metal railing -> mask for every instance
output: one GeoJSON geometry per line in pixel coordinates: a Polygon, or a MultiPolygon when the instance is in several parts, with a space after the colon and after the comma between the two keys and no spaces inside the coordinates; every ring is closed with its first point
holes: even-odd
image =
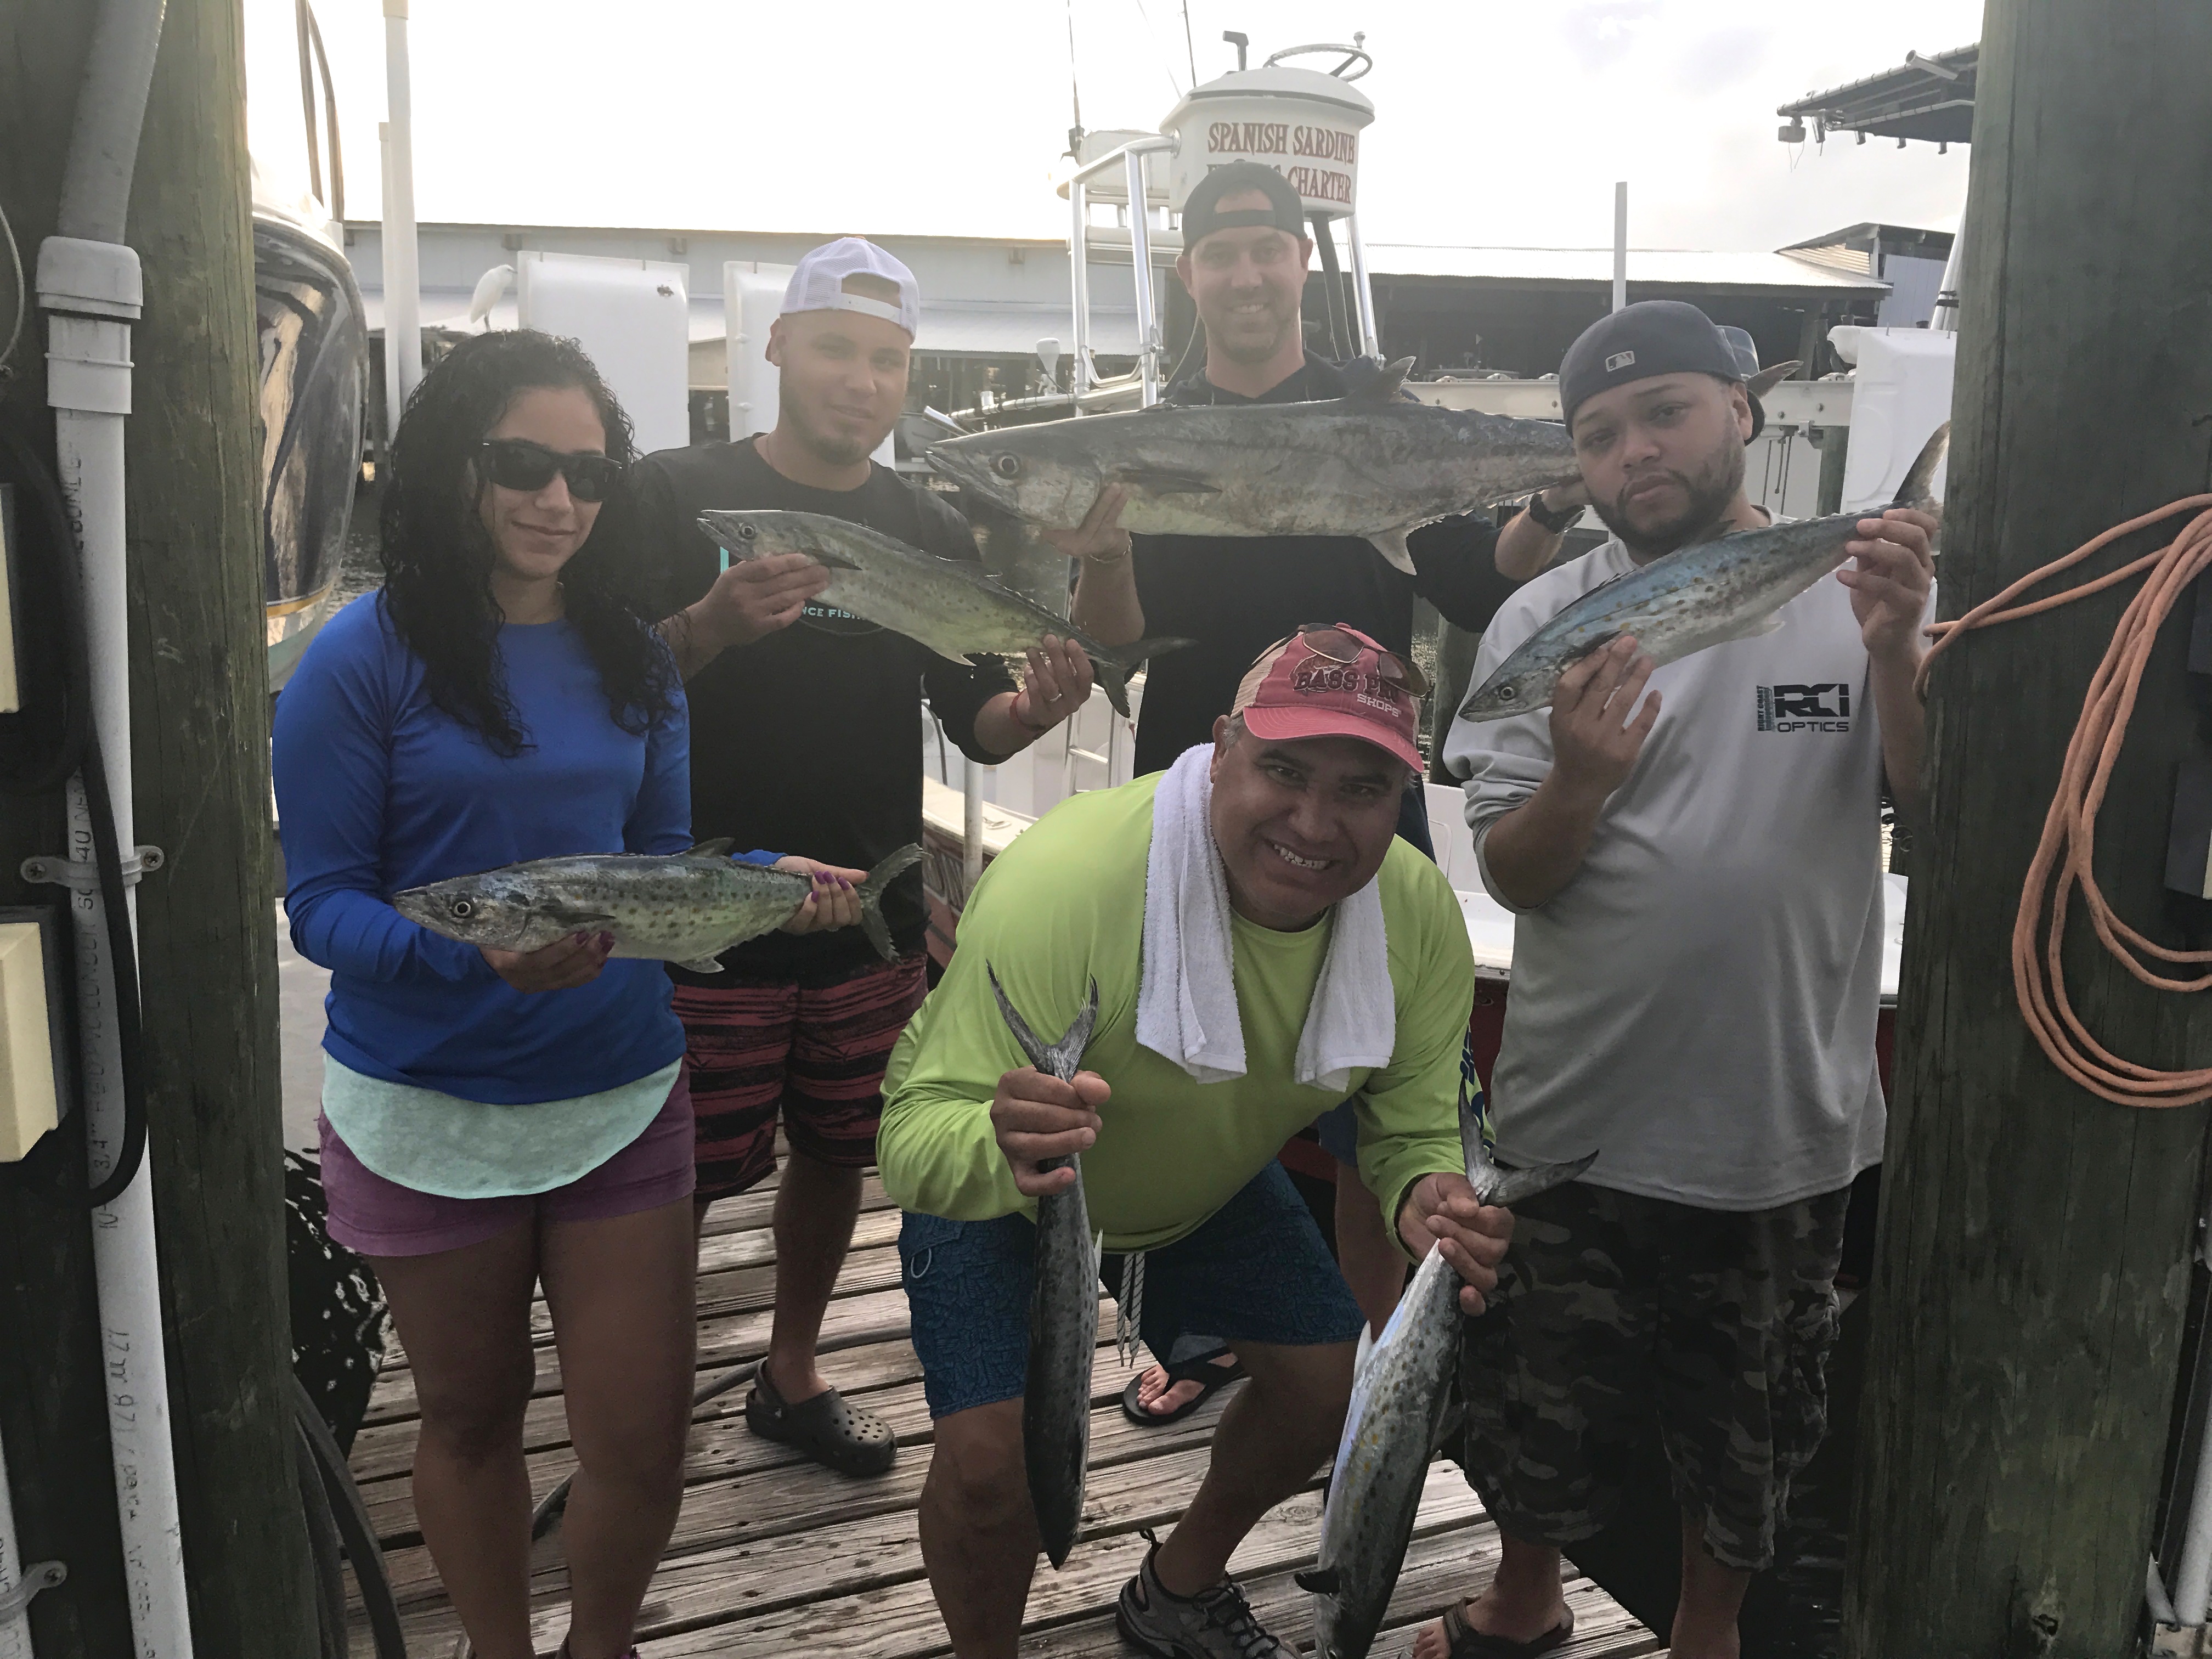
{"type": "Polygon", "coordinates": [[[1174,153],[1176,140],[1162,136],[1135,140],[1077,168],[1069,179],[1068,191],[1072,214],[1070,250],[1073,345],[1070,391],[1079,398],[1094,381],[1090,353],[1088,282],[1088,180],[1119,163],[1124,167],[1130,204],[1128,210],[1143,405],[1149,407],[1158,401],[1161,345],[1152,283],[1145,163],[1147,155],[1174,153]]]}

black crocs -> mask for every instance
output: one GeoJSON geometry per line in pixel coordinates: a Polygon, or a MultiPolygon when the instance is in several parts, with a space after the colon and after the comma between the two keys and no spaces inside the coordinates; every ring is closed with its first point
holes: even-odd
{"type": "Polygon", "coordinates": [[[753,1433],[791,1446],[831,1470],[854,1477],[877,1476],[890,1470],[897,1452],[890,1425],[878,1414],[850,1405],[835,1388],[795,1405],[787,1404],[778,1395],[763,1364],[759,1370],[745,1407],[745,1419],[753,1433]]]}

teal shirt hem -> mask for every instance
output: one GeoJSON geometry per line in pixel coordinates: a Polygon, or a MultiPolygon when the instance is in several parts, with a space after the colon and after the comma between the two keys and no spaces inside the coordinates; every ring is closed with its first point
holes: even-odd
{"type": "Polygon", "coordinates": [[[458,1199],[532,1195],[568,1184],[598,1168],[637,1139],[661,1110],[682,1073],[682,1058],[635,1082],[580,1097],[529,1104],[484,1103],[372,1077],[355,1071],[325,1053],[323,1114],[348,1149],[369,1170],[411,1190],[458,1199]]]}

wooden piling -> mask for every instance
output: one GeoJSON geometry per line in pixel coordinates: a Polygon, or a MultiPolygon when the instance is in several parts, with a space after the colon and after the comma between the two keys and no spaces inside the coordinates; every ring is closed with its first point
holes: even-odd
{"type": "MultiPolygon", "coordinates": [[[[2132,1650],[2179,1360],[2206,1114],[2111,1106],[2064,1081],[2032,1040],[2016,1008],[2007,945],[2027,869],[2087,683],[2128,593],[2121,591],[1965,640],[1936,671],[1929,702],[1931,811],[1917,841],[1891,1123],[1845,1622],[1848,1651],[1859,1656],[2110,1656],[2132,1650]]],[[[2199,70],[2212,56],[2212,12],[2192,0],[1991,0],[1981,46],[1941,605],[1948,617],[2127,516],[2203,489],[2212,380],[2212,220],[2186,207],[2212,192],[2212,109],[2199,70]]],[[[2161,878],[2176,762],[2197,746],[2185,691],[2182,615],[2153,655],[2098,836],[2096,875],[2122,916],[2170,945],[2183,942],[2163,913],[2161,878]]],[[[2168,1068],[2212,1062],[2212,1006],[2142,988],[2087,938],[2067,948],[2068,985],[2093,1031],[2122,1055],[2168,1068]]]]}
{"type": "Polygon", "coordinates": [[[231,1659],[296,1659],[316,1650],[311,1568],[295,1477],[284,1229],[258,432],[254,404],[258,379],[240,0],[169,0],[133,187],[128,236],[143,260],[147,306],[134,340],[138,388],[127,444],[133,741],[138,837],[165,848],[165,868],[139,887],[140,954],[152,1091],[149,1141],[163,1274],[184,1545],[197,1650],[231,1659]]]}

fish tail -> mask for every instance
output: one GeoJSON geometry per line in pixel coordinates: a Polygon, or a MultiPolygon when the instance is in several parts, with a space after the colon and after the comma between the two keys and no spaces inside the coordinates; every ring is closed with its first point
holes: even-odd
{"type": "Polygon", "coordinates": [[[883,960],[890,961],[896,957],[896,948],[880,908],[882,895],[890,882],[922,858],[922,848],[911,842],[889,854],[869,872],[858,888],[861,908],[860,925],[868,939],[883,960]]]}
{"type": "Polygon", "coordinates": [[[1947,420],[1934,431],[1912,464],[1891,506],[1935,511],[1942,505],[1932,495],[1933,477],[1948,447],[1951,423],[1947,420]]]}
{"type": "Polygon", "coordinates": [[[1116,713],[1126,718],[1131,714],[1127,696],[1127,678],[1150,658],[1194,645],[1195,640],[1175,636],[1152,636],[1140,639],[1127,646],[1108,648],[1093,657],[1094,671],[1116,713]]]}

